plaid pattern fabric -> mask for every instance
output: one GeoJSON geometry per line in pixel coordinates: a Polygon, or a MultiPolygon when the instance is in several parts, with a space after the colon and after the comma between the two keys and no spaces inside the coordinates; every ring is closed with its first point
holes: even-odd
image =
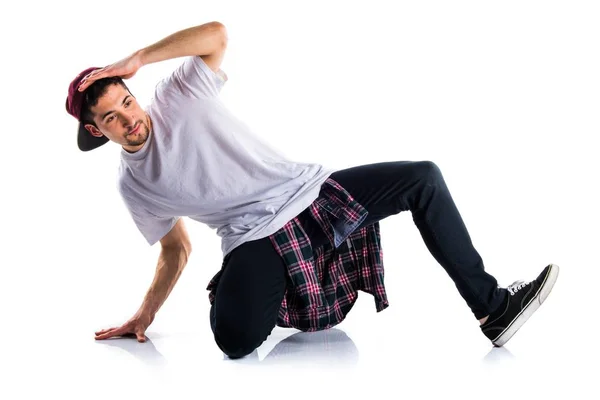
{"type": "MultiPolygon", "coordinates": [[[[309,207],[310,215],[319,225],[329,240],[327,244],[314,249],[297,216],[269,237],[274,247],[283,259],[288,271],[288,286],[280,308],[277,322],[277,326],[294,328],[304,331],[316,331],[330,328],[342,322],[357,300],[359,290],[373,295],[377,312],[381,311],[389,306],[384,285],[383,253],[381,247],[380,227],[379,222],[357,229],[367,215],[367,211],[337,182],[330,178],[322,185],[319,196],[309,207]]],[[[214,302],[214,295],[220,274],[219,272],[208,285],[210,304],[214,302]]]]}

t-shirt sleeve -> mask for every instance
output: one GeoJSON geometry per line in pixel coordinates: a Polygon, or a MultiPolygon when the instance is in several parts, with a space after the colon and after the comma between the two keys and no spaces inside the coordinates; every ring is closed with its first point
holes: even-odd
{"type": "Polygon", "coordinates": [[[185,96],[196,98],[217,97],[228,78],[224,71],[220,69],[216,72],[209,67],[200,56],[187,56],[184,60],[163,82],[167,88],[173,89],[185,96]]]}
{"type": "Polygon", "coordinates": [[[155,215],[149,211],[142,205],[123,195],[124,202],[135,224],[150,246],[152,246],[166,235],[173,227],[181,217],[160,217],[155,215]]]}

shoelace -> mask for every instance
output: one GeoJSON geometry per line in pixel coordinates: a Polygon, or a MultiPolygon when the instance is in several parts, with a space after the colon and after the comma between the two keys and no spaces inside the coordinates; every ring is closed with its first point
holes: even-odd
{"type": "Polygon", "coordinates": [[[530,283],[531,282],[525,282],[522,280],[521,280],[513,282],[511,285],[510,284],[507,288],[510,294],[513,295],[517,293],[517,291],[521,289],[530,283]]]}

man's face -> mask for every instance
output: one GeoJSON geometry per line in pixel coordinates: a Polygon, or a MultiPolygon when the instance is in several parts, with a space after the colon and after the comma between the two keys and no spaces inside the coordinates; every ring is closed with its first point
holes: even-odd
{"type": "Polygon", "coordinates": [[[110,140],[123,146],[124,149],[130,152],[135,152],[141,148],[148,138],[150,130],[150,122],[149,118],[137,101],[124,87],[119,84],[113,84],[108,86],[105,94],[99,98],[97,105],[91,108],[97,128],[89,124],[85,125],[86,129],[93,135],[98,137],[104,135],[110,140]]]}

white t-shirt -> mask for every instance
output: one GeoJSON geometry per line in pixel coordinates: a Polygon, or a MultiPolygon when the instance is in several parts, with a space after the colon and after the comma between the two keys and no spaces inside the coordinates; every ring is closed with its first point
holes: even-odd
{"type": "Polygon", "coordinates": [[[301,163],[288,160],[267,145],[229,111],[219,98],[220,91],[228,78],[221,69],[215,74],[199,56],[190,56],[169,76],[157,83],[153,97],[146,110],[152,121],[152,130],[147,141],[141,149],[133,154],[122,149],[117,187],[136,225],[149,244],[153,245],[169,232],[182,215],[208,225],[222,238],[221,248],[224,256],[236,247],[246,242],[271,235],[304,210],[317,198],[322,184],[335,171],[314,163],[301,163]]]}

